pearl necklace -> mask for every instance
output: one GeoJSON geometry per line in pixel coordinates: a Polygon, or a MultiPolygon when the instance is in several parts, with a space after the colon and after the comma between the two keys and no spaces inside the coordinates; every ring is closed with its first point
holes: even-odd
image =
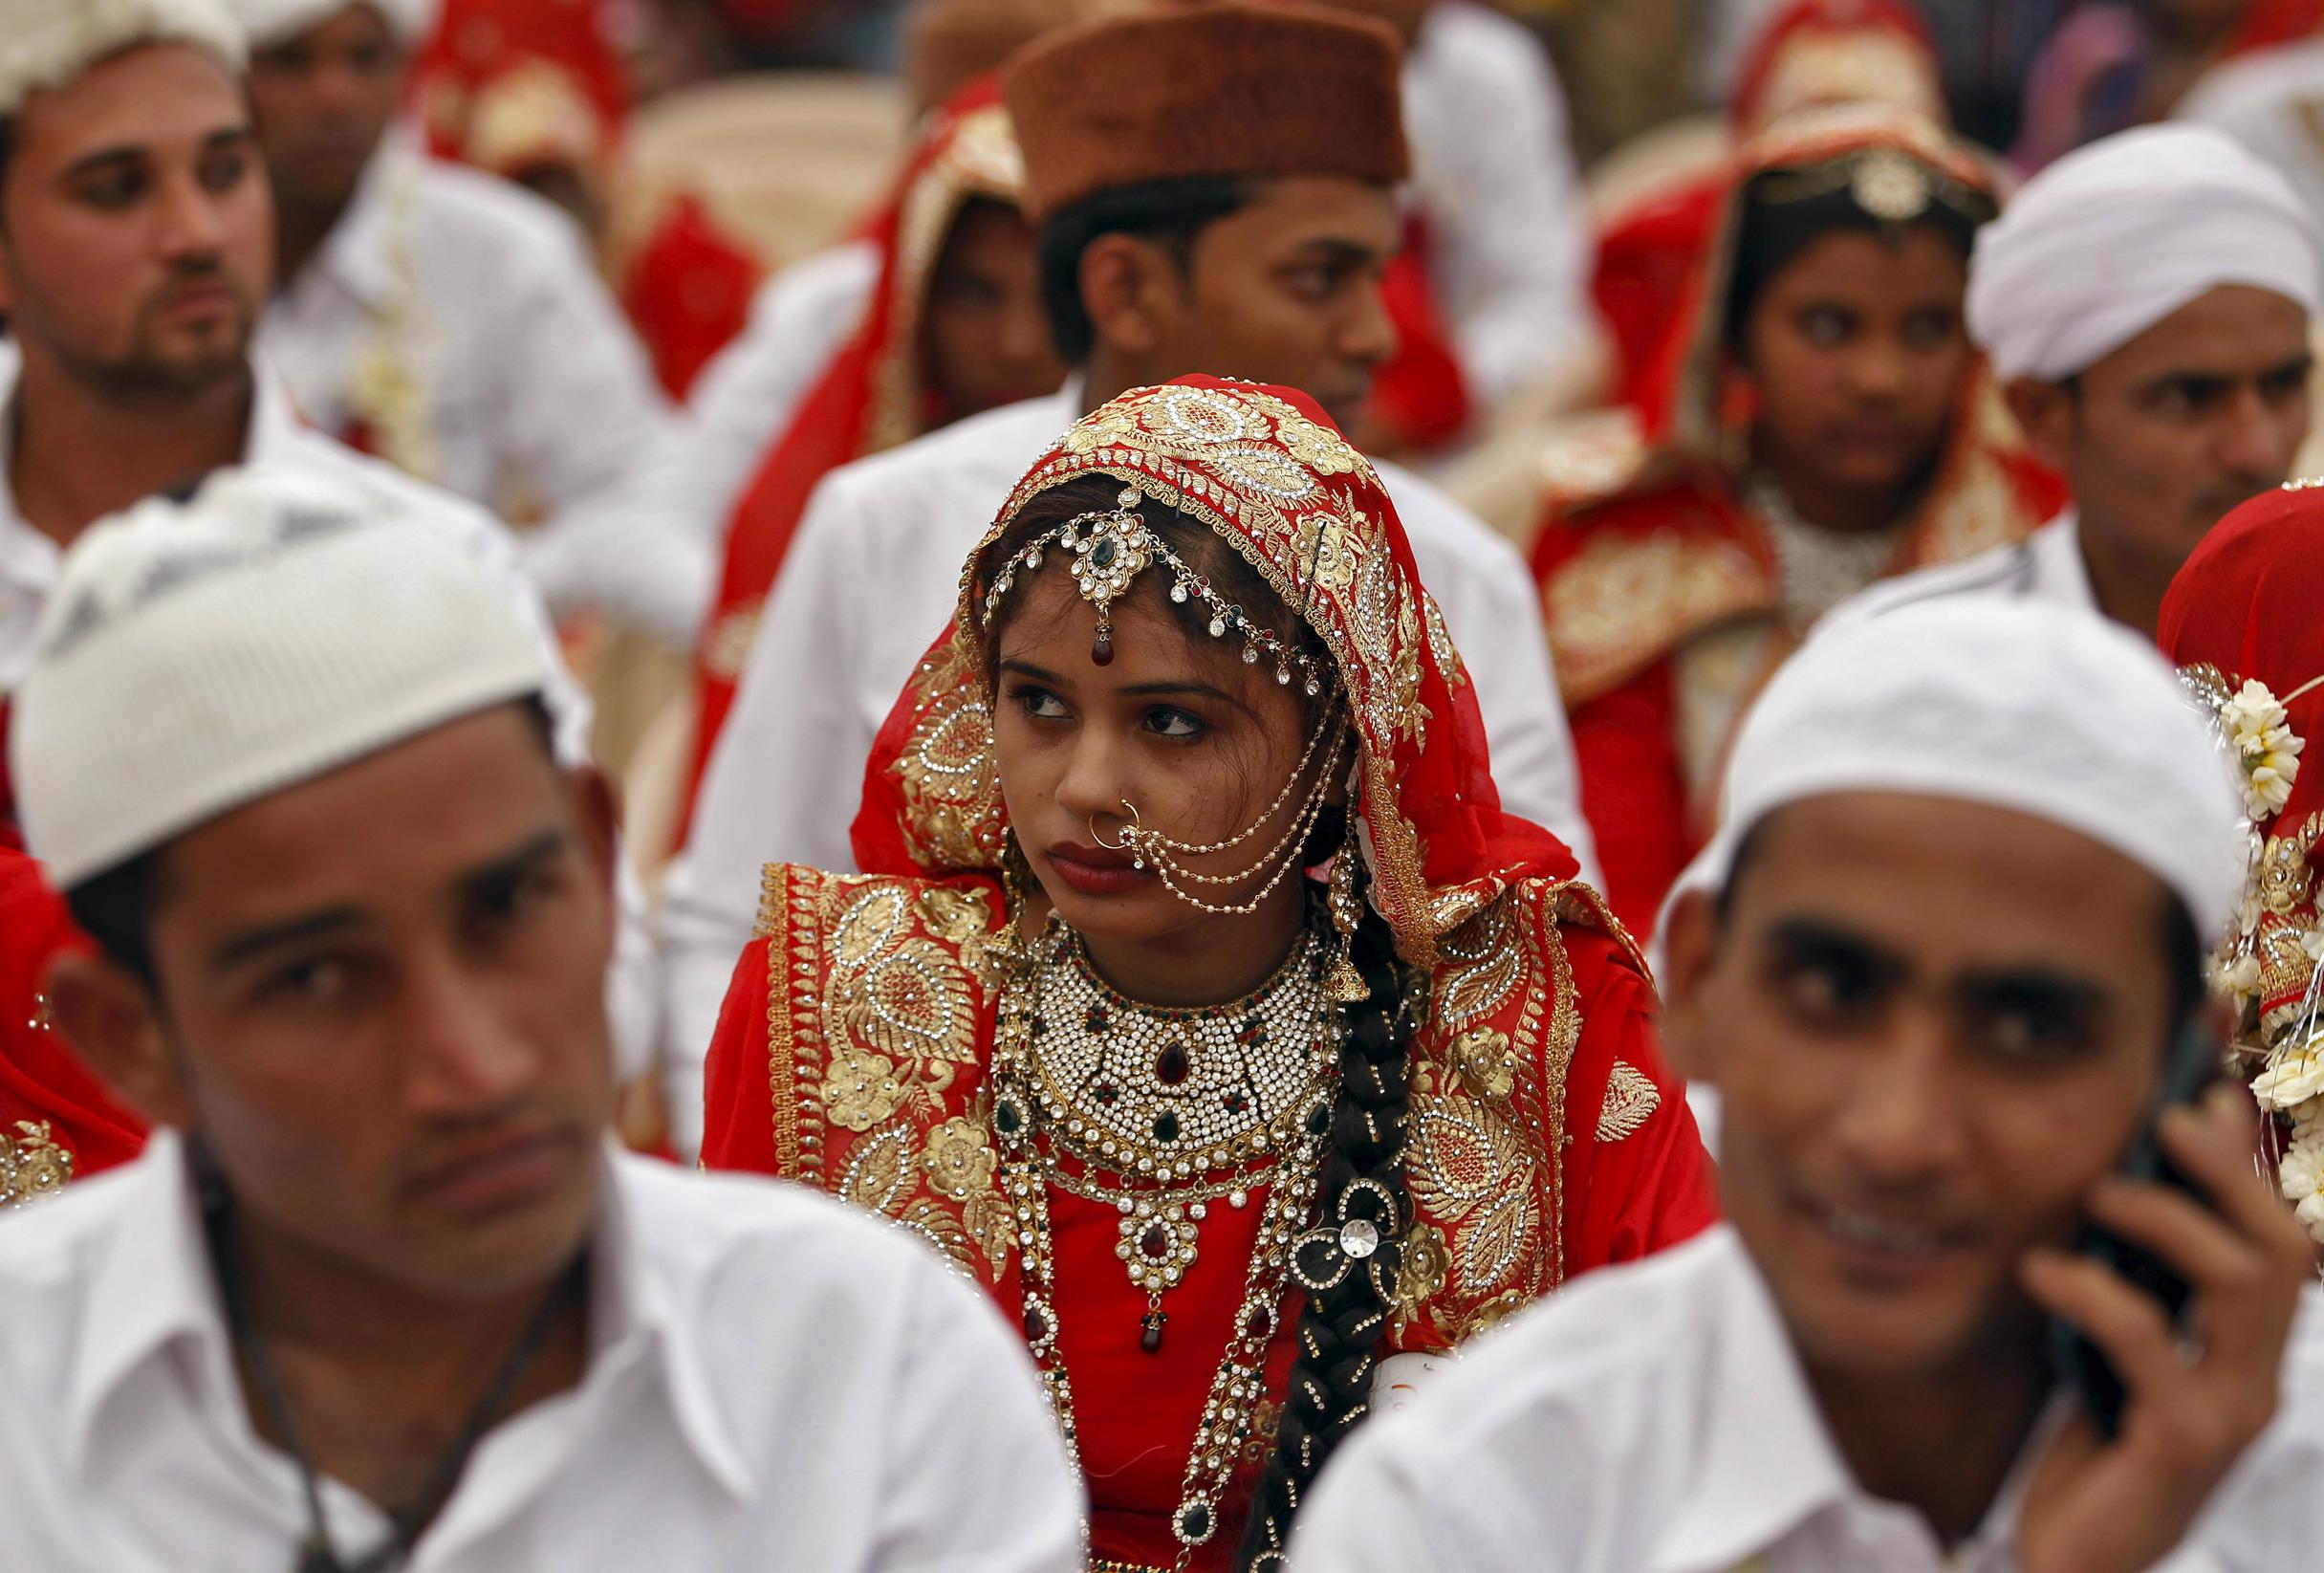
{"type": "Polygon", "coordinates": [[[1163,1012],[1121,999],[1094,976],[1078,940],[1053,914],[1042,939],[1014,969],[1003,992],[995,1038],[993,1123],[1020,1249],[1024,1332],[1070,1453],[1080,1463],[1071,1381],[1061,1358],[1049,1188],[1114,1204],[1124,1217],[1116,1253],[1149,1298],[1140,1345],[1150,1354],[1161,1348],[1162,1290],[1177,1283],[1193,1261],[1207,1203],[1224,1193],[1231,1206],[1247,1206],[1253,1169],[1264,1162],[1271,1179],[1236,1317],[1189,1453],[1172,1525],[1182,1570],[1219,1528],[1219,1504],[1264,1401],[1264,1360],[1276,1328],[1292,1252],[1313,1208],[1336,1085],[1339,1028],[1322,986],[1327,951],[1311,931],[1259,992],[1231,1005],[1163,1012]],[[1191,1112],[1168,1125],[1160,1122],[1200,1098],[1216,1103],[1197,1136],[1191,1112]],[[1228,1092],[1240,1092],[1242,1107],[1228,1108],[1228,1092]]]}

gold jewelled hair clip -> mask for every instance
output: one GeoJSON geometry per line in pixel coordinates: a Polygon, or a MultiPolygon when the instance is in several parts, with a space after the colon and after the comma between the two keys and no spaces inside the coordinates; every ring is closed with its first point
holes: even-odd
{"type": "Polygon", "coordinates": [[[1017,574],[1038,571],[1052,548],[1074,554],[1072,570],[1078,594],[1096,608],[1097,622],[1090,658],[1099,667],[1113,661],[1112,608],[1147,568],[1159,560],[1171,571],[1170,600],[1180,605],[1198,599],[1212,614],[1207,628],[1213,639],[1238,633],[1243,641],[1242,660],[1256,666],[1264,655],[1272,660],[1277,683],[1288,687],[1296,671],[1304,678],[1304,692],[1312,698],[1323,690],[1322,667],[1315,657],[1248,619],[1241,606],[1227,601],[1146,524],[1136,509],[1145,498],[1135,486],[1122,490],[1113,510],[1081,513],[1026,544],[1000,567],[983,601],[983,616],[988,625],[1000,601],[1015,584],[1017,574]]]}

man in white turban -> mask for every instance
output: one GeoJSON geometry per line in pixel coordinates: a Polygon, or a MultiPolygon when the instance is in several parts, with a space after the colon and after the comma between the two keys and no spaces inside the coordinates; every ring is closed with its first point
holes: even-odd
{"type": "Polygon", "coordinates": [[[2221,132],[2187,124],[2139,128],[2094,142],[2044,168],[1978,236],[1970,270],[1966,321],[2037,455],[2069,483],[2073,506],[2022,545],[1883,583],[1834,613],[1835,623],[1927,598],[1966,593],[2031,596],[2079,604],[2151,635],[2168,581],[2202,536],[2235,504],[2283,482],[2309,427],[2310,330],[2324,290],[2316,223],[2283,178],[2221,132]]]}
{"type": "Polygon", "coordinates": [[[228,470],[184,505],[155,499],[88,533],[67,558],[11,739],[28,833],[96,947],[54,961],[46,983],[56,1027],[158,1130],[141,1158],[7,1217],[0,1250],[0,1565],[59,1573],[186,1569],[498,1573],[545,1568],[1066,1573],[1080,1566],[1079,1489],[1019,1339],[924,1245],[790,1188],[698,1175],[607,1148],[614,1081],[602,981],[615,929],[613,803],[601,777],[556,762],[542,700],[554,668],[533,626],[469,554],[357,481],[311,472],[228,470]]]}
{"type": "Polygon", "coordinates": [[[2202,956],[2237,889],[2238,799],[2228,767],[2153,648],[2099,619],[2057,605],[1963,599],[1903,608],[1813,640],[1773,680],[1739,736],[1727,782],[1731,818],[1681,883],[1669,921],[1662,1030],[1672,1059],[1726,1095],[1718,1176],[1728,1223],[1644,1264],[1597,1271],[1511,1322],[1336,1460],[1305,1510],[1292,1566],[1362,1573],[1428,1566],[1480,1573],[2122,1573],[2314,1566],[2324,1514],[2312,1481],[2324,1461],[2324,1344],[2292,1332],[2311,1261],[2291,1214],[2251,1171],[2248,1097],[2218,1083],[2159,1120],[2160,1141],[2189,1193],[2114,1174],[2168,1087],[2216,1077],[2221,1046],[2206,1011],[2202,956]],[[2186,1342],[2152,1294],[2074,1246],[2086,1217],[2147,1248],[2190,1286],[2186,1342]],[[2122,1384],[2113,1430],[2058,1355],[2061,1324],[2084,1334],[2122,1384]]]}
{"type": "MultiPolygon", "coordinates": [[[[521,541],[527,567],[557,612],[593,605],[681,650],[689,646],[708,598],[713,564],[707,532],[677,528],[658,507],[657,465],[671,461],[671,414],[643,352],[569,217],[541,196],[462,166],[426,158],[391,125],[433,0],[227,0],[249,33],[250,99],[277,206],[276,290],[260,325],[260,344],[308,420],[423,478],[496,511],[521,499],[541,514],[521,541]]],[[[575,28],[588,25],[587,8],[573,7],[575,28]]]]}

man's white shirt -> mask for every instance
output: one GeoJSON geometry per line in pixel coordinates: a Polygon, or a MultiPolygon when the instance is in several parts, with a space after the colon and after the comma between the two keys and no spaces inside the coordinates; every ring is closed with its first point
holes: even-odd
{"type": "Polygon", "coordinates": [[[703,369],[689,396],[687,420],[680,438],[682,458],[664,477],[672,498],[665,512],[723,539],[734,510],[777,439],[789,428],[836,354],[861,323],[880,273],[880,253],[872,242],[858,240],[820,251],[784,268],[759,288],[746,329],[703,369]]]}
{"type": "MultiPolygon", "coordinates": [[[[733,706],[705,776],[688,843],[670,870],[663,891],[662,936],[674,1088],[689,1063],[699,1072],[735,961],[752,934],[764,863],[780,861],[842,871],[856,867],[849,838],[870,748],[917,664],[954,614],[963,564],[1023,474],[1080,414],[1080,391],[1074,388],[991,411],[832,472],[812,496],[758,630],[733,706]]],[[[1578,803],[1575,765],[1530,576],[1509,543],[1418,476],[1383,463],[1376,468],[1405,526],[1424,585],[1437,600],[1476,690],[1504,807],[1558,834],[1589,868],[1595,857],[1578,803]]],[[[698,1133],[701,1111],[677,1091],[673,1113],[683,1139],[698,1133]]]]}
{"type": "MultiPolygon", "coordinates": [[[[2024,1475],[2064,1411],[2053,1404],[1978,1531],[1948,1552],[1916,1512],[1867,1494],[1852,1477],[1818,1412],[1769,1289],[1732,1229],[1723,1226],[1647,1260],[1594,1272],[1481,1342],[1408,1410],[1366,1424],[1331,1464],[1302,1512],[1290,1561],[1296,1573],[1401,1573],[1421,1568],[1506,1573],[2010,1573],[2024,1475]]],[[[2285,1369],[2283,1411],[2227,1478],[2187,1541],[2153,1573],[2271,1573],[2316,1565],[2324,1544],[2324,1501],[2313,1486],[2324,1458],[2324,1318],[2312,1293],[2285,1369]]]]}
{"type": "Polygon", "coordinates": [[[1816,626],[1817,634],[1922,601],[1960,596],[1987,596],[2046,601],[2096,613],[2099,608],[2079,546],[2078,515],[2071,508],[2017,543],[1991,549],[1953,563],[1937,565],[1876,582],[1834,608],[1816,626]]]}
{"type": "Polygon", "coordinates": [[[306,419],[336,434],[359,413],[358,384],[384,364],[408,382],[434,454],[424,479],[497,512],[521,493],[543,509],[543,520],[519,542],[525,567],[557,609],[593,604],[684,648],[709,601],[715,541],[690,519],[664,512],[666,474],[682,436],[636,338],[591,264],[577,229],[554,206],[516,186],[472,170],[430,160],[391,141],[374,158],[346,213],[299,274],[285,281],[260,321],[259,344],[306,419]]]}
{"type": "MultiPolygon", "coordinates": [[[[557,754],[570,767],[590,761],[591,703],[564,664],[551,621],[538,592],[521,569],[509,531],[495,517],[449,492],[415,482],[392,467],[358,452],[302,424],[267,367],[254,369],[252,402],[242,462],[250,467],[315,470],[362,483],[417,522],[445,534],[474,557],[506,589],[535,629],[550,658],[551,683],[544,699],[552,717],[557,754]]],[[[0,699],[19,687],[33,662],[39,619],[60,575],[63,554],[56,542],[21,517],[8,478],[12,471],[15,385],[20,364],[11,347],[0,360],[0,699]]],[[[609,1011],[624,1075],[644,1070],[656,1047],[660,1019],[656,956],[645,923],[642,891],[624,864],[620,874],[621,919],[608,988],[609,1011]]]]}
{"type": "MultiPolygon", "coordinates": [[[[409,1573],[510,1573],[519,1569],[684,1569],[692,1573],[793,1568],[828,1573],[1068,1573],[1080,1567],[1081,1492],[1021,1346],[986,1298],[913,1237],[805,1189],[752,1178],[699,1175],[623,1155],[611,1157],[591,1251],[589,1362],[577,1387],[519,1412],[489,1432],[407,1566],[409,1573]]],[[[180,1142],[164,1133],[135,1163],[0,1221],[0,1564],[47,1573],[244,1573],[290,1566],[308,1525],[295,1465],[255,1434],[243,1398],[180,1142]]],[[[354,1491],[326,1479],[324,1507],[341,1555],[362,1556],[384,1539],[386,1518],[354,1491]]]]}

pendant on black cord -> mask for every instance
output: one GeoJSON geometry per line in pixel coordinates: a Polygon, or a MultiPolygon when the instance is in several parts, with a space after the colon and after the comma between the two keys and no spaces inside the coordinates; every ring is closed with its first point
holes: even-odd
{"type": "Polygon", "coordinates": [[[1167,1320],[1167,1315],[1155,1304],[1140,1318],[1141,1331],[1140,1345],[1142,1352],[1149,1354],[1158,1353],[1162,1345],[1163,1325],[1167,1320]]]}
{"type": "Polygon", "coordinates": [[[344,1573],[334,1548],[318,1534],[311,1534],[301,1544],[293,1573],[344,1573]]]}

